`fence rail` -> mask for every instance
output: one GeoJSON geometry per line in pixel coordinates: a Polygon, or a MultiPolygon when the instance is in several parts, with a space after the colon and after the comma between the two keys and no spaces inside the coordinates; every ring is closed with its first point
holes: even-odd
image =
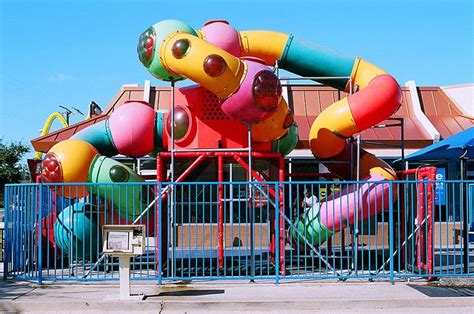
{"type": "Polygon", "coordinates": [[[474,181],[456,181],[405,180],[401,181],[287,182],[211,182],[100,184],[29,184],[5,185],[4,276],[39,280],[118,280],[118,258],[103,256],[101,226],[108,224],[146,224],[146,253],[132,259],[131,272],[132,279],[181,280],[224,279],[271,279],[277,282],[288,279],[367,278],[386,278],[392,280],[409,277],[432,277],[474,276],[474,181]],[[68,199],[62,195],[77,196],[68,199]]]}

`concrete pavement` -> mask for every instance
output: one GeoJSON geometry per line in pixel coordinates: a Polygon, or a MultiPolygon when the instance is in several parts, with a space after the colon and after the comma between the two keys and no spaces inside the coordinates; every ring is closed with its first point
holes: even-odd
{"type": "Polygon", "coordinates": [[[219,281],[184,283],[171,283],[159,286],[154,282],[133,282],[132,293],[137,294],[145,293],[146,297],[144,301],[105,301],[106,296],[119,294],[118,282],[94,283],[49,283],[39,286],[33,283],[14,281],[0,281],[0,311],[25,312],[98,312],[111,311],[116,312],[185,313],[214,312],[272,312],[276,313],[301,312],[305,311],[319,313],[370,312],[399,313],[403,312],[436,313],[466,313],[474,310],[474,297],[443,297],[443,293],[436,297],[431,297],[412,287],[417,285],[426,286],[425,281],[407,283],[399,282],[393,285],[387,282],[376,282],[358,281],[352,282],[302,281],[284,282],[278,286],[269,282],[248,283],[244,282],[223,282],[219,281]]]}

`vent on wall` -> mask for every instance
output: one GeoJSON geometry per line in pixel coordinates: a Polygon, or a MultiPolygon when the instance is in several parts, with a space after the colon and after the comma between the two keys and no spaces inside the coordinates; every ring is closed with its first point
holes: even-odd
{"type": "Polygon", "coordinates": [[[209,121],[210,120],[218,121],[223,120],[231,120],[221,109],[219,100],[216,95],[209,91],[206,91],[203,95],[201,101],[201,119],[209,121]]]}

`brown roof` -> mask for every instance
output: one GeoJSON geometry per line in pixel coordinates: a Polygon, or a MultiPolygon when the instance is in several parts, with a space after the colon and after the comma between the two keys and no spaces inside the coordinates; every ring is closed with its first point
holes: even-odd
{"type": "MultiPolygon", "coordinates": [[[[331,104],[346,96],[346,94],[331,87],[311,85],[289,85],[288,89],[289,105],[294,111],[296,121],[299,127],[300,142],[296,148],[307,148],[309,132],[312,123],[319,114],[323,110],[331,104]]],[[[422,107],[430,120],[439,131],[443,137],[447,137],[474,125],[474,119],[463,115],[457,107],[439,87],[419,87],[419,91],[422,107]]],[[[55,143],[68,138],[83,128],[103,120],[112,113],[114,109],[129,100],[143,99],[143,87],[133,86],[123,86],[104,110],[103,114],[95,118],[80,122],[35,139],[31,141],[36,151],[47,152],[55,143]]],[[[393,117],[404,119],[405,147],[420,148],[433,142],[430,137],[414,116],[412,110],[410,94],[408,88],[402,86],[402,105],[393,117]]],[[[400,127],[389,127],[387,128],[371,128],[361,133],[362,140],[396,144],[400,144],[400,127]]],[[[169,108],[170,104],[171,89],[167,87],[151,87],[150,94],[150,102],[156,110],[169,108]]],[[[397,121],[385,121],[381,124],[393,124],[397,121]]]]}
{"type": "MultiPolygon", "coordinates": [[[[288,86],[289,98],[289,103],[295,112],[295,120],[298,125],[301,144],[300,148],[308,148],[309,131],[312,123],[319,114],[323,110],[331,104],[347,96],[346,93],[341,92],[333,88],[324,86],[288,86]]],[[[410,94],[408,88],[402,87],[402,103],[400,109],[392,116],[395,118],[404,118],[404,124],[405,140],[408,147],[424,146],[432,142],[429,135],[420,124],[414,116],[412,111],[410,94]]],[[[387,127],[383,128],[371,128],[361,133],[362,140],[396,144],[400,143],[401,134],[400,127],[387,127]]],[[[388,120],[381,123],[387,125],[397,123],[397,121],[388,120]]]]}
{"type": "MultiPolygon", "coordinates": [[[[143,99],[143,87],[133,86],[128,86],[124,85],[121,89],[109,103],[106,107],[101,115],[94,118],[78,122],[69,126],[70,127],[63,128],[50,133],[44,136],[33,139],[31,142],[36,151],[46,152],[55,144],[70,137],[81,130],[91,125],[106,119],[117,107],[125,103],[126,101],[131,100],[143,99]]],[[[162,87],[152,87],[150,91],[150,102],[154,104],[155,110],[169,108],[170,98],[170,88],[162,87]]]]}
{"type": "Polygon", "coordinates": [[[439,132],[443,139],[445,138],[458,133],[474,125],[474,118],[463,114],[460,109],[456,106],[454,102],[450,100],[448,96],[444,93],[440,87],[419,87],[418,91],[421,105],[425,114],[439,132]]]}

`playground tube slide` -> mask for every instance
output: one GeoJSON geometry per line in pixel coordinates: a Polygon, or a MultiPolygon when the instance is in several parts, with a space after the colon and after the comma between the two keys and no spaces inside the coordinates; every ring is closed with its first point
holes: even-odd
{"type": "MultiPolygon", "coordinates": [[[[291,35],[268,31],[246,31],[238,32],[225,21],[210,21],[201,30],[188,33],[177,31],[162,39],[148,36],[143,42],[150,40],[163,41],[159,48],[154,46],[154,54],[146,54],[146,44],[139,45],[138,50],[142,62],[154,76],[167,81],[171,77],[153,70],[152,64],[167,73],[173,73],[183,77],[189,78],[215,93],[222,101],[222,108],[225,113],[244,122],[260,122],[268,118],[267,113],[271,111],[275,102],[270,101],[266,103],[265,110],[249,96],[250,82],[258,81],[257,74],[261,71],[249,57],[262,59],[265,65],[274,65],[277,61],[279,67],[299,75],[310,77],[322,77],[321,82],[351,94],[328,107],[314,121],[310,131],[310,147],[315,157],[322,159],[337,159],[348,160],[348,156],[343,152],[348,149],[347,139],[351,136],[381,122],[396,112],[401,104],[401,90],[395,79],[379,68],[360,58],[351,59],[329,50],[296,39],[291,35]],[[212,75],[206,72],[207,60],[212,56],[220,56],[222,71],[219,75],[212,75]],[[328,77],[339,77],[334,80],[324,80],[328,77]],[[156,65],[158,58],[160,65],[156,65]]],[[[395,180],[395,173],[389,166],[366,151],[361,151],[360,180],[369,181],[358,188],[351,186],[320,205],[320,211],[310,210],[304,214],[296,224],[298,229],[314,244],[320,244],[326,240],[327,236],[349,224],[354,223],[354,216],[364,220],[368,215],[367,207],[377,209],[370,216],[380,212],[388,205],[388,185],[378,185],[369,183],[384,180],[395,180]]],[[[158,22],[148,33],[160,28],[158,22]]],[[[164,21],[163,24],[182,23],[173,21],[164,21]]],[[[294,237],[299,238],[294,231],[294,237]]]]}
{"type": "MultiPolygon", "coordinates": [[[[237,31],[225,21],[210,21],[200,30],[195,30],[183,22],[172,20],[164,20],[147,29],[140,37],[137,50],[141,62],[154,77],[167,81],[176,81],[186,78],[190,79],[217,96],[222,110],[227,116],[243,123],[251,124],[253,129],[252,142],[258,143],[283,141],[286,145],[284,153],[289,153],[296,143],[297,132],[292,113],[281,94],[282,90],[279,80],[269,67],[278,62],[279,67],[300,75],[316,77],[339,77],[335,80],[319,80],[346,92],[356,92],[335,103],[322,112],[312,125],[310,136],[310,147],[316,158],[347,160],[348,152],[347,138],[384,120],[397,110],[401,101],[400,89],[394,78],[375,66],[359,58],[351,59],[340,55],[332,51],[297,40],[290,35],[266,31],[237,31]]],[[[165,135],[167,113],[157,113],[146,102],[132,101],[117,108],[107,120],[80,131],[70,139],[56,144],[46,155],[43,161],[41,174],[43,182],[139,182],[144,181],[129,168],[108,157],[118,154],[134,157],[140,157],[166,148],[169,134],[165,135]]],[[[396,177],[390,167],[367,152],[362,152],[360,178],[369,182],[358,186],[352,186],[321,204],[320,215],[308,210],[296,224],[298,229],[315,244],[324,242],[327,235],[340,230],[346,223],[353,223],[355,216],[364,217],[368,215],[359,204],[375,202],[374,206],[381,211],[388,200],[388,189],[370,183],[381,180],[392,180],[396,177]],[[363,197],[354,203],[353,193],[363,197]]],[[[105,185],[98,188],[101,194],[115,195],[113,202],[119,209],[121,216],[131,221],[138,216],[140,212],[127,212],[127,208],[145,208],[141,189],[123,185],[105,185]]],[[[96,193],[92,188],[76,188],[69,186],[57,189],[58,194],[70,198],[77,198],[96,193]]],[[[336,171],[345,172],[340,169],[330,169],[336,171]]]]}

